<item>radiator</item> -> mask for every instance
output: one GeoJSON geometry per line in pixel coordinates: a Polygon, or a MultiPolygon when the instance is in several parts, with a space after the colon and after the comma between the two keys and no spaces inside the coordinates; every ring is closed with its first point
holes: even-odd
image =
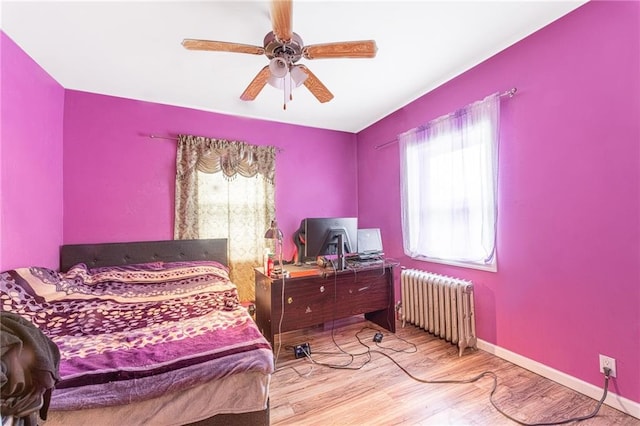
{"type": "Polygon", "coordinates": [[[403,328],[407,322],[421,328],[458,346],[461,357],[465,348],[477,348],[473,291],[473,286],[472,282],[414,269],[404,269],[401,274],[402,312],[402,322],[403,328]]]}

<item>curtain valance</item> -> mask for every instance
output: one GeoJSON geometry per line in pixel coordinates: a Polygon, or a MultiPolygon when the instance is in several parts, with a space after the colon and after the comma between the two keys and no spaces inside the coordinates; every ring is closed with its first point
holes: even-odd
{"type": "Polygon", "coordinates": [[[232,179],[238,174],[245,177],[252,177],[260,174],[266,180],[273,184],[275,176],[275,146],[258,146],[239,141],[233,141],[188,135],[179,135],[178,140],[179,145],[177,163],[182,166],[178,168],[178,179],[196,170],[206,173],[213,173],[222,172],[226,178],[232,179]]]}

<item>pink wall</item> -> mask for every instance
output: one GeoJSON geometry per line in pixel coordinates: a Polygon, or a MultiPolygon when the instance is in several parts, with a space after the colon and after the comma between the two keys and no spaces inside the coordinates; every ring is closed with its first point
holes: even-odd
{"type": "Polygon", "coordinates": [[[173,238],[173,222],[175,163],[176,143],[168,140],[150,139],[147,135],[173,135],[185,133],[224,139],[242,140],[257,145],[274,145],[285,150],[277,155],[276,176],[276,200],[277,218],[286,238],[285,257],[290,258],[293,254],[292,234],[305,216],[357,216],[357,196],[356,138],[353,134],[224,115],[189,109],[67,90],[65,105],[64,132],[64,243],[73,243],[150,240],[173,238]]]}
{"type": "Polygon", "coordinates": [[[617,359],[618,376],[611,391],[640,403],[640,98],[640,4],[636,2],[591,2],[403,108],[358,134],[359,194],[360,223],[381,226],[387,254],[399,258],[404,265],[472,279],[476,287],[477,326],[479,338],[601,387],[603,377],[598,371],[598,353],[617,359]],[[499,174],[498,273],[490,273],[416,261],[404,257],[401,244],[398,151],[397,144],[377,151],[375,146],[393,139],[400,133],[488,95],[517,86],[518,95],[503,102],[499,174]]]}
{"type": "Polygon", "coordinates": [[[64,89],[19,48],[4,32],[0,32],[1,70],[0,186],[0,270],[36,264],[57,269],[59,248],[62,241],[62,220],[63,216],[62,197],[62,134],[64,89]]]}
{"type": "Polygon", "coordinates": [[[0,269],[31,264],[56,267],[59,244],[172,238],[175,143],[147,138],[146,134],[168,135],[182,132],[278,146],[286,150],[278,156],[277,205],[279,222],[289,238],[304,216],[359,215],[361,226],[381,226],[387,254],[401,259],[403,264],[473,279],[476,284],[478,334],[485,340],[600,386],[597,359],[599,352],[618,359],[618,375],[612,391],[640,403],[640,241],[639,54],[638,2],[592,2],[356,135],[288,125],[72,91],[65,92],[2,33],[2,141],[0,145],[1,203],[0,269]],[[518,86],[518,96],[503,103],[502,140],[500,157],[499,272],[489,273],[412,261],[403,257],[400,236],[398,154],[396,145],[377,151],[373,147],[393,139],[401,132],[492,93],[518,86]]]}

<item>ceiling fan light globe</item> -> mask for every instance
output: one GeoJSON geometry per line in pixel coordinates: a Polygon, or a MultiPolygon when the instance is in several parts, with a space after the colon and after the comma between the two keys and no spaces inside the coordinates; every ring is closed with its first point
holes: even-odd
{"type": "Polygon", "coordinates": [[[308,75],[297,65],[293,67],[292,66],[290,73],[291,73],[291,77],[293,81],[294,87],[298,87],[304,83],[308,77],[308,75]]]}
{"type": "Polygon", "coordinates": [[[289,71],[288,65],[285,59],[277,57],[270,60],[269,67],[270,72],[272,77],[278,78],[282,78],[286,76],[289,71]]]}
{"type": "Polygon", "coordinates": [[[277,89],[282,90],[284,86],[284,77],[282,78],[277,78],[272,75],[268,78],[267,82],[268,84],[277,89]]]}

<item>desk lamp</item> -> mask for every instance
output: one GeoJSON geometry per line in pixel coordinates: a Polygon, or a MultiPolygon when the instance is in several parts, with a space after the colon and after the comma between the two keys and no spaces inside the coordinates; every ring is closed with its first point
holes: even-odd
{"type": "Polygon", "coordinates": [[[283,235],[282,231],[278,228],[276,219],[271,221],[271,226],[266,232],[264,236],[265,239],[272,239],[276,241],[276,246],[278,246],[279,244],[278,261],[279,267],[279,271],[273,270],[278,274],[283,274],[284,270],[283,265],[283,235]]]}

